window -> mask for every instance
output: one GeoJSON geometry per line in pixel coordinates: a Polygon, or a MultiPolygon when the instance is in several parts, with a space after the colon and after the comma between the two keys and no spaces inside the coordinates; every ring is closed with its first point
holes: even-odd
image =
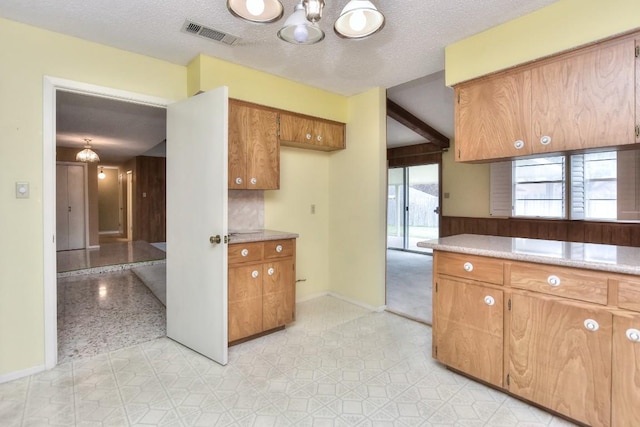
{"type": "Polygon", "coordinates": [[[491,164],[491,215],[499,216],[555,218],[559,219],[614,220],[636,221],[640,220],[640,150],[601,152],[536,158],[495,163],[491,164]]]}

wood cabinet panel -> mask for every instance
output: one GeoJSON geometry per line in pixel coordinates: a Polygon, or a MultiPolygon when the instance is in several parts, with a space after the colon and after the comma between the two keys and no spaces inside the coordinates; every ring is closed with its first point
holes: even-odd
{"type": "Polygon", "coordinates": [[[278,189],[280,169],[279,158],[278,121],[278,112],[256,105],[234,100],[229,100],[229,126],[228,155],[229,159],[228,174],[228,185],[230,189],[278,189]]]}
{"type": "Polygon", "coordinates": [[[546,63],[531,70],[532,90],[532,119],[534,144],[533,153],[542,153],[620,145],[635,143],[634,129],[635,125],[635,57],[634,53],[635,45],[633,40],[622,41],[595,46],[582,52],[563,56],[554,61],[546,63]],[[552,141],[545,146],[541,143],[542,136],[549,136],[552,141]]]}
{"type": "Polygon", "coordinates": [[[323,151],[331,151],[345,148],[345,125],[341,123],[292,113],[281,112],[279,117],[280,127],[280,141],[281,145],[313,149],[323,151]]]}
{"type": "Polygon", "coordinates": [[[290,114],[280,113],[280,137],[281,141],[287,141],[311,144],[314,130],[314,123],[313,119],[290,114]]]}
{"type": "Polygon", "coordinates": [[[487,382],[502,387],[503,381],[503,291],[481,285],[450,280],[439,276],[436,280],[434,295],[434,352],[438,360],[447,365],[487,382]],[[494,298],[492,305],[488,305],[484,300],[488,297],[494,298]]]}
{"type": "Polygon", "coordinates": [[[438,252],[435,259],[436,269],[439,274],[446,275],[496,284],[503,285],[503,260],[495,258],[491,258],[472,255],[446,252],[438,252]]]}
{"type": "Polygon", "coordinates": [[[613,318],[610,312],[589,304],[564,301],[553,297],[536,294],[529,294],[513,291],[511,298],[509,357],[509,391],[526,399],[544,406],[581,422],[594,426],[610,426],[611,408],[611,362],[613,318]],[[595,320],[600,326],[596,331],[589,330],[584,326],[587,319],[595,320]]]}
{"type": "Polygon", "coordinates": [[[597,272],[564,267],[527,263],[512,263],[510,271],[510,283],[512,287],[589,302],[606,305],[608,300],[608,279],[606,274],[597,272]]]}
{"type": "Polygon", "coordinates": [[[640,342],[634,342],[627,337],[626,332],[630,329],[640,330],[640,315],[630,315],[628,316],[614,316],[613,335],[613,363],[612,392],[612,426],[621,427],[634,427],[640,425],[640,406],[639,402],[640,390],[640,342]]]}
{"type": "Polygon", "coordinates": [[[618,282],[618,307],[639,312],[640,312],[640,280],[633,280],[629,278],[618,282]]]}
{"type": "Polygon", "coordinates": [[[262,332],[262,308],[263,304],[262,297],[262,266],[249,265],[245,266],[229,267],[228,272],[228,340],[233,341],[247,337],[262,332]],[[254,278],[254,272],[259,272],[254,278]]]}
{"type": "Polygon", "coordinates": [[[294,317],[295,286],[294,267],[293,260],[285,260],[287,261],[270,262],[264,265],[263,296],[263,312],[262,326],[264,330],[269,330],[293,321],[294,317]]]}
{"type": "Polygon", "coordinates": [[[228,248],[228,263],[233,264],[251,262],[260,261],[263,257],[264,248],[262,242],[250,242],[246,243],[229,244],[228,248]]]}
{"type": "Polygon", "coordinates": [[[293,256],[295,249],[295,245],[293,239],[288,239],[286,240],[281,240],[265,241],[263,247],[264,245],[264,258],[267,259],[276,258],[289,257],[293,256]]]}
{"type": "Polygon", "coordinates": [[[456,87],[455,116],[456,120],[455,131],[456,161],[470,161],[527,155],[531,153],[531,93],[530,70],[504,74],[456,87]],[[515,143],[521,141],[521,145],[515,143]]]}

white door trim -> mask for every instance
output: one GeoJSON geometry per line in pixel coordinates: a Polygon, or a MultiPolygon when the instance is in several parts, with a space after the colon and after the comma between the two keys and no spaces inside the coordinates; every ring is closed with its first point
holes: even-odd
{"type": "Polygon", "coordinates": [[[48,76],[44,76],[43,81],[43,163],[42,167],[43,241],[43,273],[44,307],[45,369],[50,369],[56,366],[57,362],[57,278],[55,234],[56,230],[55,206],[56,196],[55,156],[56,138],[56,91],[59,90],[113,99],[129,102],[165,108],[174,101],[167,99],[106,87],[48,76]]]}

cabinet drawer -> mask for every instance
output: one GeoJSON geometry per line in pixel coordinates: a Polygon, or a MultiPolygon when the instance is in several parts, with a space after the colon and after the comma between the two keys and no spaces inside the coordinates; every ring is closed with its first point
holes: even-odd
{"type": "Polygon", "coordinates": [[[618,285],[618,307],[640,312],[640,280],[635,281],[628,279],[630,280],[621,280],[618,285]]]}
{"type": "Polygon", "coordinates": [[[511,267],[510,282],[512,287],[589,302],[606,305],[608,300],[607,295],[607,277],[594,271],[581,270],[550,265],[535,264],[513,263],[511,267]]]}
{"type": "Polygon", "coordinates": [[[289,257],[293,255],[294,247],[293,240],[284,240],[264,241],[264,258],[267,259],[289,257]]]}
{"type": "Polygon", "coordinates": [[[442,252],[437,252],[437,260],[436,273],[440,274],[463,278],[485,282],[502,285],[503,283],[503,261],[499,259],[454,253],[442,252]]]}
{"type": "Polygon", "coordinates": [[[263,259],[263,242],[252,242],[250,243],[246,243],[230,244],[228,247],[228,264],[236,264],[248,262],[259,261],[263,259]]]}

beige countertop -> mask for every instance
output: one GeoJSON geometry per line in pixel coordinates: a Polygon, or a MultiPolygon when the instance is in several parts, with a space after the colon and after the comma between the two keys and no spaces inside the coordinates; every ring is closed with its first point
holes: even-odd
{"type": "Polygon", "coordinates": [[[229,244],[274,240],[290,239],[299,237],[299,235],[295,233],[273,230],[262,229],[258,230],[234,230],[229,232],[230,239],[229,244]]]}
{"type": "Polygon", "coordinates": [[[465,234],[461,234],[433,240],[418,242],[417,246],[436,250],[469,254],[529,262],[541,263],[628,274],[640,275],[640,248],[632,247],[560,241],[465,234]]]}

